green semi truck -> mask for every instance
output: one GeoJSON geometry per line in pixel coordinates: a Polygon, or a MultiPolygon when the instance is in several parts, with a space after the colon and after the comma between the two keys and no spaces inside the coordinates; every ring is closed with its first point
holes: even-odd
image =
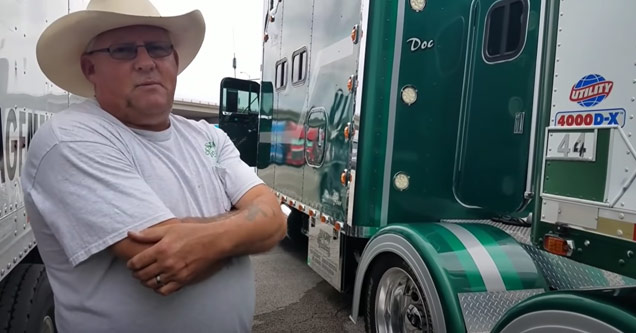
{"type": "Polygon", "coordinates": [[[260,83],[228,78],[221,83],[220,126],[231,135],[245,161],[251,164],[289,210],[289,235],[308,242],[307,264],[339,291],[352,293],[352,321],[363,317],[370,332],[636,332],[636,185],[635,115],[636,103],[636,2],[628,0],[444,0],[265,0],[264,8],[262,75],[260,83]]]}

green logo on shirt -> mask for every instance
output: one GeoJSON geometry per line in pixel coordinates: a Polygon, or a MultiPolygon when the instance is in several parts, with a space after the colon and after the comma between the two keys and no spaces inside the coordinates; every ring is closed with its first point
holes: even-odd
{"type": "Polygon", "coordinates": [[[216,146],[214,142],[209,142],[205,144],[205,154],[211,157],[216,164],[217,158],[216,146]]]}

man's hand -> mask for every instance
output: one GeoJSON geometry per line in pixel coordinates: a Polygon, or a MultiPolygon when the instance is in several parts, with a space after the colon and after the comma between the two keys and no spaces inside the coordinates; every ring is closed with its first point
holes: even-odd
{"type": "MultiPolygon", "coordinates": [[[[147,249],[152,246],[156,242],[141,243],[129,238],[126,238],[112,245],[110,249],[114,255],[125,261],[127,261],[136,255],[147,249]]],[[[169,225],[180,224],[181,221],[173,218],[162,222],[150,227],[150,229],[155,228],[160,228],[169,225]]]]}
{"type": "Polygon", "coordinates": [[[134,271],[133,275],[149,288],[154,289],[162,295],[168,295],[177,291],[186,285],[197,282],[213,274],[222,268],[227,261],[224,256],[223,242],[217,241],[222,237],[220,228],[215,228],[212,224],[208,225],[192,223],[183,223],[146,229],[138,233],[130,232],[128,236],[131,240],[141,243],[157,243],[149,248],[130,259],[127,264],[128,268],[134,271]],[[157,281],[157,276],[160,276],[161,285],[157,281]]]}

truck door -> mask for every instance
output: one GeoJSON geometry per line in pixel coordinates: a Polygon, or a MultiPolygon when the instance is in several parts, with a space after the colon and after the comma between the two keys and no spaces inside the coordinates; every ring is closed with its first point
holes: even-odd
{"type": "Polygon", "coordinates": [[[454,192],[456,199],[466,206],[484,208],[492,212],[507,213],[521,210],[526,203],[527,180],[530,144],[533,128],[531,124],[534,92],[536,59],[539,31],[540,1],[516,0],[489,0],[485,1],[473,1],[467,49],[467,56],[463,87],[459,132],[454,174],[454,192]]]}
{"type": "Polygon", "coordinates": [[[259,98],[260,84],[253,81],[230,78],[224,78],[221,83],[219,115],[219,127],[225,131],[240,152],[241,159],[250,166],[256,166],[257,154],[258,123],[259,105],[259,98]]]}
{"type": "Polygon", "coordinates": [[[311,52],[310,56],[309,85],[304,116],[305,160],[303,186],[303,201],[339,221],[345,221],[347,212],[347,186],[343,185],[341,178],[346,176],[349,167],[351,142],[344,137],[345,129],[353,118],[354,94],[348,85],[348,80],[356,74],[360,47],[351,40],[351,29],[361,21],[359,1],[326,0],[314,2],[311,52]]]}
{"type": "Polygon", "coordinates": [[[271,81],[273,86],[272,139],[274,143],[272,151],[272,161],[274,165],[274,174],[272,186],[275,190],[307,205],[312,205],[303,197],[303,180],[305,169],[305,161],[304,150],[305,140],[304,125],[308,108],[306,104],[307,92],[311,84],[308,77],[309,69],[311,65],[312,13],[314,0],[278,1],[274,0],[269,19],[268,30],[273,36],[264,44],[263,75],[264,81],[271,81]]]}

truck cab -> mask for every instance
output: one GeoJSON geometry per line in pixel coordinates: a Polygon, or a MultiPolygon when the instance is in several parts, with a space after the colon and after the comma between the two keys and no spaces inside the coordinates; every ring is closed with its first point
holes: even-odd
{"type": "Polygon", "coordinates": [[[429,332],[548,330],[559,327],[588,332],[636,331],[636,310],[625,302],[636,286],[634,201],[636,172],[633,131],[636,48],[619,38],[634,25],[628,14],[636,9],[631,2],[497,0],[440,2],[419,0],[367,1],[306,0],[302,1],[265,1],[261,101],[256,139],[244,149],[256,150],[258,175],[276,192],[282,204],[290,208],[289,225],[301,224],[308,243],[307,263],[337,290],[353,292],[352,320],[363,313],[368,331],[412,330],[429,332]]]}

